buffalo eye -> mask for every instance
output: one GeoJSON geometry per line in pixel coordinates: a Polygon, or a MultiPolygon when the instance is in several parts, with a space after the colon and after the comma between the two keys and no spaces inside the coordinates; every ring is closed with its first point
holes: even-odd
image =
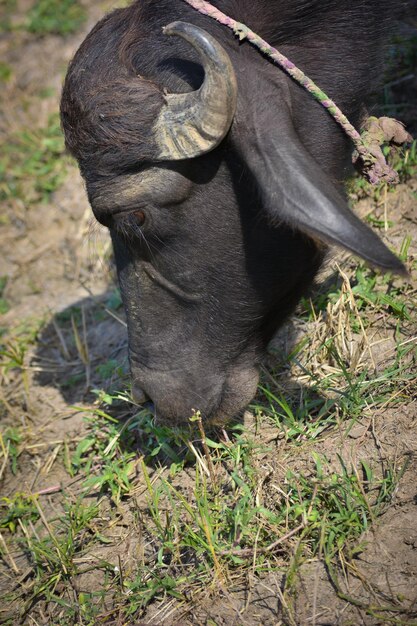
{"type": "Polygon", "coordinates": [[[142,210],[138,210],[134,212],[133,211],[133,216],[134,216],[139,226],[143,226],[144,223],[146,218],[145,212],[142,210]]]}

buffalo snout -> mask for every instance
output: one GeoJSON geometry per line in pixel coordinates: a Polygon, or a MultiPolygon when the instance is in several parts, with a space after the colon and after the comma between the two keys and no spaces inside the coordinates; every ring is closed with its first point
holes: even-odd
{"type": "Polygon", "coordinates": [[[210,372],[203,367],[201,371],[191,370],[175,370],[158,371],[150,368],[132,364],[132,395],[135,401],[140,404],[149,399],[154,405],[155,418],[158,422],[173,426],[186,425],[194,414],[199,411],[205,424],[214,425],[222,425],[240,413],[255,395],[259,376],[255,367],[245,368],[233,368],[226,372],[210,372]]]}

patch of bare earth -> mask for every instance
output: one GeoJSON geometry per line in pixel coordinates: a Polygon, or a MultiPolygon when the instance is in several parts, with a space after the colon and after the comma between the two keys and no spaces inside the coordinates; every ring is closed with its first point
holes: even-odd
{"type": "MultiPolygon", "coordinates": [[[[23,434],[17,474],[1,466],[1,496],[10,497],[16,492],[38,493],[45,517],[63,515],[62,492],[74,501],[82,491],[76,477],[71,479],[66,468],[66,455],[86,433],[85,416],[94,399],[90,391],[104,382],[98,366],[113,358],[126,370],[126,336],[122,312],[107,305],[113,279],[107,259],[108,239],[89,225],[90,213],[81,180],[74,165],[69,165],[66,179],[49,201],[28,207],[22,199],[12,199],[3,207],[0,226],[0,274],[9,277],[4,295],[11,308],[0,320],[10,333],[21,323],[33,319],[42,328],[25,357],[24,372],[12,369],[2,374],[1,415],[2,426],[18,426],[23,434]],[[77,342],[71,319],[73,307],[80,318],[77,342]],[[82,404],[84,412],[73,407],[82,404]]],[[[319,557],[301,564],[298,581],[289,597],[284,594],[286,571],[278,553],[270,562],[270,570],[260,574],[246,570],[212,581],[204,592],[188,590],[188,602],[155,598],[140,624],[230,626],[335,625],[417,624],[417,381],[410,380],[392,391],[399,400],[375,411],[370,404],[353,424],[340,423],[312,441],[304,440],[297,446],[289,446],[278,426],[266,424],[255,436],[270,449],[259,460],[259,474],[265,477],[263,499],[274,499],[288,469],[308,475],[314,450],[336,466],[339,454],[356,466],[362,459],[381,473],[391,463],[405,470],[388,507],[361,539],[362,551],[335,571],[330,571],[319,557]]],[[[40,39],[23,32],[2,34],[0,41],[0,54],[14,72],[1,93],[0,136],[3,141],[23,129],[46,124],[49,114],[57,110],[64,69],[86,31],[70,37],[47,36],[40,39]],[[51,88],[50,96],[39,98],[40,89],[51,88]]],[[[148,504],[143,483],[138,480],[135,496],[118,504],[116,513],[108,498],[94,494],[91,501],[100,504],[100,516],[93,531],[106,533],[107,541],[98,543],[76,563],[83,572],[73,579],[76,592],[101,592],[106,575],[92,566],[102,561],[129,573],[150,548],[136,519],[148,504]]],[[[372,320],[366,337],[343,337],[343,317],[333,309],[334,319],[306,322],[296,317],[277,336],[275,345],[286,352],[298,337],[310,337],[306,348],[312,354],[327,332],[339,332],[349,358],[374,367],[375,376],[394,359],[394,346],[400,332],[404,343],[415,341],[415,318],[399,330],[386,313],[372,320]]],[[[410,180],[375,204],[369,200],[360,200],[357,209],[362,216],[371,212],[394,223],[382,237],[397,251],[406,235],[416,235],[417,180],[410,180]]],[[[31,591],[31,557],[16,546],[5,548],[3,537],[0,552],[0,596],[13,591],[18,599],[31,591]]],[[[21,621],[22,603],[17,600],[1,610],[0,619],[9,624],[55,624],[66,612],[50,617],[48,605],[40,600],[21,621]]],[[[108,593],[98,624],[129,624],[126,618],[119,617],[115,595],[108,593]]],[[[301,395],[307,382],[301,370],[282,375],[282,384],[301,395]]],[[[92,26],[106,7],[103,2],[84,1],[89,13],[86,29],[92,26]]],[[[179,482],[184,493],[191,492],[195,475],[184,470],[179,482]]],[[[30,3],[18,2],[16,20],[21,19],[30,3]]],[[[333,364],[317,360],[312,368],[321,373],[333,364]]],[[[257,428],[252,414],[244,414],[248,430],[257,428]]],[[[298,542],[291,540],[285,545],[296,551],[298,542]]],[[[157,476],[158,468],[149,469],[151,477],[157,476]]],[[[415,241],[409,256],[416,258],[415,241]]]]}

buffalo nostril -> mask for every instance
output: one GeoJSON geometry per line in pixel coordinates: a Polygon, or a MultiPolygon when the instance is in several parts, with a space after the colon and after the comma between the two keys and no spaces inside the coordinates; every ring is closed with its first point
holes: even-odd
{"type": "Polygon", "coordinates": [[[142,389],[137,385],[133,384],[132,387],[132,397],[135,403],[138,404],[143,404],[149,399],[148,397],[142,389]]]}

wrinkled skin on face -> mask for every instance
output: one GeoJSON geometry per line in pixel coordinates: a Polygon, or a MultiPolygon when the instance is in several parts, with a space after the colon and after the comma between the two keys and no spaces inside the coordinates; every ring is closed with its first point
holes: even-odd
{"type": "Polygon", "coordinates": [[[232,416],[249,402],[255,393],[258,379],[257,365],[276,326],[288,315],[317,268],[322,256],[315,244],[285,226],[272,229],[267,219],[258,215],[256,189],[247,174],[242,185],[243,167],[216,161],[204,156],[190,163],[152,167],[114,182],[112,190],[107,184],[98,186],[99,192],[91,196],[96,215],[111,231],[120,285],[127,316],[129,332],[129,352],[133,383],[154,400],[157,416],[175,423],[192,415],[192,410],[200,410],[206,418],[217,423],[232,416]],[[108,209],[102,199],[103,192],[114,201],[108,209]],[[242,199],[248,210],[241,211],[242,199]]]}
{"type": "MultiPolygon", "coordinates": [[[[158,202],[153,199],[144,203],[146,218],[141,230],[130,225],[120,226],[115,215],[110,224],[121,290],[126,309],[129,328],[129,351],[133,382],[154,400],[157,415],[174,422],[191,415],[193,410],[200,410],[205,417],[217,421],[232,416],[249,402],[255,393],[258,377],[256,365],[278,323],[287,315],[319,263],[320,255],[312,242],[307,245],[304,237],[284,227],[272,231],[266,219],[259,219],[255,203],[242,215],[226,165],[204,167],[196,162],[194,173],[187,168],[187,176],[177,170],[156,167],[143,173],[152,176],[164,199],[158,202]],[[186,195],[186,199],[175,204],[172,197],[186,195]],[[206,171],[206,179],[202,181],[198,171],[206,171]]],[[[132,201],[133,214],[125,216],[131,221],[142,202],[132,201]]],[[[241,190],[247,196],[255,192],[245,185],[241,190]]]]}
{"type": "MultiPolygon", "coordinates": [[[[158,20],[151,11],[152,3],[143,2],[139,16],[132,8],[114,13],[97,27],[80,49],[70,69],[64,89],[62,105],[63,124],[69,148],[78,157],[95,217],[110,229],[123,301],[126,308],[133,391],[139,396],[141,390],[154,401],[156,417],[174,424],[186,421],[198,409],[206,421],[220,424],[242,410],[255,394],[259,362],[273,333],[291,312],[312,281],[324,258],[324,242],[337,243],[384,268],[402,271],[401,263],[385,248],[378,238],[351,213],[335,180],[341,180],[348,155],[346,140],[320,107],[250,48],[243,48],[220,29],[179,2],[168,4],[158,20]],[[199,112],[191,114],[171,112],[162,92],[181,93],[197,90],[213,73],[216,90],[216,67],[210,68],[184,38],[163,36],[160,26],[183,14],[187,21],[209,28],[227,55],[221,58],[222,93],[229,90],[229,100],[217,108],[199,135],[199,112]],[[176,145],[183,124],[191,119],[185,142],[191,158],[183,156],[184,144],[176,145]],[[230,114],[225,114],[216,139],[216,119],[230,103],[230,114]],[[168,137],[165,125],[175,114],[174,130],[168,137]],[[139,35],[135,30],[141,19],[146,28],[139,35]],[[126,54],[135,71],[127,69],[126,54]]],[[[360,76],[353,60],[346,62],[346,80],[357,83],[340,91],[353,117],[358,119],[365,68],[360,76]]],[[[209,38],[210,55],[223,54],[209,38]]],[[[192,30],[190,37],[206,37],[192,30]]],[[[355,47],[347,38],[343,45],[355,47]]]]}

